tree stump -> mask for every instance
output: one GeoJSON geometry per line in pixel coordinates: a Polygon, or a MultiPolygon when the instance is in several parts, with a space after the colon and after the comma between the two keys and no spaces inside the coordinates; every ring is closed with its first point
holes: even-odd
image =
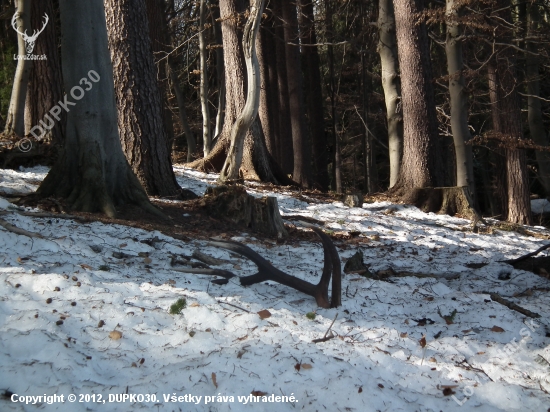
{"type": "Polygon", "coordinates": [[[206,190],[203,202],[205,209],[211,216],[227,220],[238,226],[249,228],[254,231],[279,238],[286,238],[288,235],[279,212],[277,199],[274,197],[255,198],[247,193],[244,187],[237,185],[223,186],[210,187],[206,190]]]}

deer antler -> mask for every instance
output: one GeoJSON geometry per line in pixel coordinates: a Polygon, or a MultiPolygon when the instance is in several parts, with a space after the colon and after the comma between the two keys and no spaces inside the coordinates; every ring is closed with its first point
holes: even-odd
{"type": "MultiPolygon", "coordinates": [[[[269,280],[274,281],[292,288],[315,298],[318,306],[325,308],[334,308],[341,305],[341,266],[338,253],[334,245],[329,237],[319,229],[309,224],[304,224],[313,230],[320,238],[323,245],[324,255],[324,263],[323,272],[320,281],[316,285],[291,275],[285,273],[278,269],[249,247],[241,243],[233,241],[212,241],[207,244],[235,252],[251,260],[258,268],[258,273],[244,277],[240,277],[240,281],[241,285],[246,286],[269,280]],[[332,276],[332,293],[331,300],[328,299],[328,286],[332,276]]],[[[231,272],[223,271],[215,269],[175,269],[182,272],[222,276],[227,279],[234,276],[231,272]]]]}

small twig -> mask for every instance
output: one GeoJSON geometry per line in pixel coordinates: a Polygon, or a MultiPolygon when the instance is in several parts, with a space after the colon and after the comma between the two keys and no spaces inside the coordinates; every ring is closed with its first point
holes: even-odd
{"type": "Polygon", "coordinates": [[[223,304],[222,303],[233,307],[239,309],[248,313],[250,313],[252,312],[248,310],[233,304],[226,302],[218,300],[216,301],[221,304],[223,304]]]}
{"type": "Polygon", "coordinates": [[[542,251],[547,249],[550,248],[550,243],[541,247],[535,251],[519,257],[515,259],[505,260],[506,261],[501,261],[499,262],[505,263],[512,264],[528,259],[528,258],[536,255],[542,251]]]}
{"type": "Polygon", "coordinates": [[[494,294],[490,294],[490,298],[494,301],[508,307],[508,308],[516,311],[526,316],[528,316],[534,318],[540,318],[541,316],[540,314],[532,312],[519,306],[514,303],[507,300],[501,297],[500,295],[493,293],[494,294]]]}
{"type": "Polygon", "coordinates": [[[332,322],[326,332],[323,338],[316,339],[312,340],[312,343],[316,343],[328,341],[336,336],[332,332],[331,335],[327,337],[328,333],[330,332],[332,327],[336,320],[338,316],[338,312],[337,312],[332,322]]]}

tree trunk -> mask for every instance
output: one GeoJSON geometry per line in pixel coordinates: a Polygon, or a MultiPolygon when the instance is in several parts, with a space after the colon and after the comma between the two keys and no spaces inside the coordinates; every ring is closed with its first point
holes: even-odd
{"type": "Polygon", "coordinates": [[[105,12],[102,0],[92,0],[75,2],[70,0],[60,0],[62,69],[65,88],[71,94],[64,97],[66,104],[71,106],[67,116],[67,123],[65,143],[61,156],[39,188],[38,195],[44,197],[55,195],[66,199],[71,209],[89,212],[101,211],[113,218],[116,213],[115,206],[126,203],[133,203],[155,214],[161,213],[149,201],[145,192],[126,161],[120,143],[117,124],[117,112],[114,90],[113,71],[109,55],[105,12]],[[80,84],[86,91],[79,91],[80,84]]]}
{"type": "Polygon", "coordinates": [[[174,139],[173,118],[168,102],[169,82],[168,62],[165,56],[170,51],[169,44],[170,44],[165,10],[166,8],[164,0],[146,0],[148,23],[151,43],[157,74],[157,81],[163,107],[164,126],[167,140],[166,144],[170,154],[174,139]]]}
{"type": "Polygon", "coordinates": [[[62,98],[63,94],[62,83],[61,62],[58,49],[55,19],[56,11],[52,0],[34,0],[32,4],[31,17],[32,27],[41,27],[44,21],[45,13],[52,19],[36,40],[35,55],[46,55],[47,59],[34,61],[32,69],[30,73],[25,106],[25,135],[31,134],[38,139],[47,139],[58,145],[63,143],[64,130],[66,122],[66,112],[62,110],[57,119],[53,120],[49,112],[62,98]],[[33,130],[36,125],[40,127],[33,130]]]}
{"type": "Polygon", "coordinates": [[[282,3],[276,0],[273,5],[273,11],[275,19],[275,48],[276,58],[278,94],[278,107],[279,133],[277,141],[279,157],[278,161],[285,174],[292,174],[294,169],[294,160],[289,101],[286,59],[286,54],[284,40],[284,32],[282,20],[282,3]]]}
{"type": "Polygon", "coordinates": [[[424,23],[418,24],[415,16],[422,11],[421,0],[394,0],[394,4],[399,62],[401,76],[404,131],[404,149],[402,163],[399,178],[393,189],[395,194],[402,190],[436,186],[443,178],[438,161],[440,154],[438,150],[438,132],[434,93],[432,83],[432,75],[426,28],[424,23]]]}
{"type": "Polygon", "coordinates": [[[157,81],[148,28],[145,0],[129,1],[104,0],[107,20],[109,44],[112,59],[118,111],[118,119],[120,138],[124,152],[134,172],[145,189],[149,196],[173,196],[179,194],[181,189],[177,183],[173,172],[164,125],[163,107],[157,81]]]}
{"type": "Polygon", "coordinates": [[[325,0],[325,7],[327,39],[329,43],[327,50],[329,70],[329,89],[331,108],[333,143],[333,160],[332,158],[334,180],[333,187],[337,194],[343,194],[341,172],[341,158],[339,137],[337,130],[336,107],[336,90],[334,68],[334,54],[332,42],[333,40],[333,23],[332,19],[333,15],[332,6],[332,0],[325,0]]]}
{"type": "Polygon", "coordinates": [[[307,130],[305,120],[305,113],[303,91],[303,85],[300,54],[300,47],[292,44],[299,44],[299,37],[296,2],[291,1],[282,2],[282,12],[284,23],[284,34],[286,53],[286,61],[290,114],[292,133],[294,161],[293,180],[297,182],[306,188],[310,186],[311,174],[311,153],[308,141],[307,130]]]}
{"type": "Polygon", "coordinates": [[[212,147],[215,143],[215,139],[217,139],[222,130],[223,126],[225,111],[225,84],[224,63],[223,48],[222,43],[223,43],[220,23],[216,20],[220,17],[219,7],[214,7],[212,11],[212,25],[214,32],[214,36],[216,40],[216,77],[218,89],[218,100],[217,113],[215,123],[215,128],[213,136],[212,147]]]}
{"type": "MultiPolygon", "coordinates": [[[[326,191],[329,185],[327,140],[325,132],[323,98],[321,80],[321,67],[318,50],[317,46],[304,46],[302,50],[306,96],[306,107],[309,124],[309,130],[311,138],[312,156],[312,162],[314,170],[313,177],[313,181],[321,190],[326,191]]],[[[300,0],[302,21],[301,25],[302,37],[302,43],[306,45],[312,45],[317,43],[317,37],[315,28],[314,11],[314,6],[312,0],[300,0]]]]}
{"type": "MultiPolygon", "coordinates": [[[[226,93],[226,107],[224,125],[222,132],[210,154],[205,158],[192,162],[188,166],[204,171],[219,172],[223,167],[230,144],[230,137],[232,128],[239,114],[245,105],[243,54],[238,35],[236,21],[237,13],[243,10],[242,0],[220,0],[220,11],[222,22],[222,34],[223,38],[226,93]]],[[[255,119],[249,129],[244,140],[242,164],[240,170],[244,179],[259,180],[267,182],[290,184],[294,183],[280,170],[267,151],[258,118],[255,119]]]]}
{"type": "Polygon", "coordinates": [[[206,0],[200,0],[199,25],[199,37],[200,71],[200,86],[199,86],[202,117],[203,152],[204,156],[208,155],[211,149],[210,115],[209,106],[208,80],[207,61],[207,52],[205,36],[207,11],[206,0]]]}
{"type": "MultiPolygon", "coordinates": [[[[29,78],[33,64],[32,60],[19,59],[15,74],[9,108],[6,119],[5,130],[6,134],[14,134],[20,137],[25,136],[25,124],[24,120],[25,110],[25,102],[29,78]]],[[[23,37],[22,33],[29,33],[32,31],[31,24],[31,0],[17,0],[17,18],[15,24],[19,33],[18,38],[18,52],[19,56],[27,56],[26,43],[23,37]]]]}
{"type": "MultiPolygon", "coordinates": [[[[536,46],[531,42],[527,42],[526,65],[527,100],[528,106],[528,120],[530,135],[531,139],[538,145],[543,146],[550,146],[549,139],[544,126],[540,95],[540,90],[539,57],[532,54],[537,52],[536,46]]],[[[550,153],[543,151],[535,151],[538,167],[538,176],[545,190],[546,196],[550,198],[550,153]]],[[[527,31],[527,37],[532,37],[538,29],[540,7],[535,4],[528,4],[527,31]]]]}
{"type": "Polygon", "coordinates": [[[398,60],[395,27],[395,20],[392,0],[379,0],[379,15],[378,22],[379,36],[378,51],[381,61],[381,74],[387,113],[388,141],[389,149],[390,171],[390,188],[394,186],[397,181],[399,175],[403,150],[403,118],[401,113],[400,100],[400,81],[398,71],[398,60]]]}
{"type": "Polygon", "coordinates": [[[184,96],[179,83],[179,79],[177,75],[176,68],[172,61],[172,58],[168,57],[168,69],[172,85],[178,106],[178,111],[180,120],[187,142],[187,162],[191,162],[193,160],[193,156],[196,151],[196,141],[193,133],[189,125],[188,119],[185,107],[185,103],[184,96]]]}
{"type": "Polygon", "coordinates": [[[473,169],[473,160],[472,147],[466,143],[471,139],[468,124],[468,102],[463,73],[463,65],[462,42],[460,39],[461,30],[458,23],[460,14],[459,11],[460,7],[455,0],[447,0],[446,5],[446,19],[447,27],[446,50],[449,78],[449,87],[451,111],[451,126],[454,142],[456,161],[456,185],[460,187],[467,186],[474,197],[475,191],[473,169]]]}
{"type": "MultiPolygon", "coordinates": [[[[256,44],[257,54],[260,72],[260,101],[258,114],[269,153],[277,159],[276,131],[275,126],[277,119],[276,112],[273,107],[273,96],[277,96],[277,88],[273,89],[273,77],[275,74],[275,58],[274,51],[273,34],[267,30],[265,23],[258,33],[256,44]]],[[[272,19],[270,19],[266,25],[272,24],[272,19]]]]}
{"type": "Polygon", "coordinates": [[[260,92],[260,72],[259,65],[256,53],[256,40],[261,20],[264,4],[264,0],[252,0],[250,9],[249,16],[244,28],[243,38],[242,42],[247,72],[247,96],[245,105],[231,129],[231,145],[224,165],[221,171],[219,179],[220,183],[238,179],[243,155],[244,143],[247,132],[257,116],[259,106],[260,92]]]}

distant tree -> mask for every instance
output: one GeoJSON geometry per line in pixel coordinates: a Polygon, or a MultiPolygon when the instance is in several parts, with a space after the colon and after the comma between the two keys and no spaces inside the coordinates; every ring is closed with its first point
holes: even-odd
{"type": "Polygon", "coordinates": [[[66,135],[63,150],[57,162],[52,168],[36,193],[41,197],[56,196],[64,198],[72,209],[88,212],[100,211],[112,217],[116,216],[116,206],[127,203],[135,204],[155,214],[161,214],[151,203],[125,158],[119,140],[116,103],[114,93],[113,71],[109,54],[104,6],[102,0],[92,0],[75,2],[70,0],[60,0],[62,69],[67,100],[71,103],[67,118],[66,135]]]}
{"type": "Polygon", "coordinates": [[[163,106],[157,80],[157,72],[154,65],[148,25],[145,0],[105,0],[109,45],[114,72],[115,94],[117,99],[119,132],[123,150],[134,172],[150,196],[177,196],[181,191],[173,172],[164,123],[163,106]]]}
{"type": "MultiPolygon", "coordinates": [[[[13,83],[12,92],[4,130],[6,134],[15,134],[21,137],[25,135],[25,125],[24,121],[25,103],[29,78],[34,61],[21,59],[18,62],[13,83]]],[[[17,11],[12,22],[18,33],[18,55],[23,56],[27,55],[25,35],[31,35],[31,0],[17,0],[17,11]]]]}

